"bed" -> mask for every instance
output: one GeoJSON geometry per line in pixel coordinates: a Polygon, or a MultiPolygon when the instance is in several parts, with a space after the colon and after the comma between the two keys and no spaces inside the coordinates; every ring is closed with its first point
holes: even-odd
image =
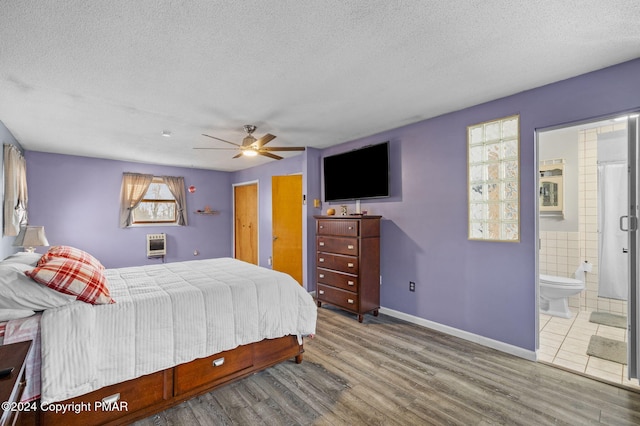
{"type": "Polygon", "coordinates": [[[25,393],[26,400],[37,398],[40,424],[97,424],[130,422],[150,415],[234,380],[288,359],[302,360],[302,337],[315,334],[316,306],[311,296],[288,275],[229,258],[200,260],[106,270],[94,257],[76,249],[52,247],[49,252],[58,253],[74,252],[85,261],[73,259],[73,268],[68,266],[70,259],[46,253],[43,257],[21,255],[22,264],[11,258],[0,262],[0,312],[8,307],[39,313],[6,323],[4,341],[14,339],[16,324],[30,323],[21,333],[40,338],[41,354],[32,370],[41,362],[41,389],[25,393]],[[91,284],[73,287],[69,282],[89,275],[91,284]]]}

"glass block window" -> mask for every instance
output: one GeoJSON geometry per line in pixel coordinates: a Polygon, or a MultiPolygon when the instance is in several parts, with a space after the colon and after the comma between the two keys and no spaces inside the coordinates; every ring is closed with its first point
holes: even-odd
{"type": "Polygon", "coordinates": [[[519,116],[515,115],[509,117],[468,126],[468,179],[469,239],[477,240],[519,242],[519,116]]]}

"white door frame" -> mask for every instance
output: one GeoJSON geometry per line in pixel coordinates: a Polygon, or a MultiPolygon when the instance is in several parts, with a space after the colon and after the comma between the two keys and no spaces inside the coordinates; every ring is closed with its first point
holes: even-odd
{"type": "MultiPolygon", "coordinates": [[[[629,196],[629,209],[626,221],[621,217],[621,227],[628,231],[629,239],[629,291],[627,315],[628,325],[628,379],[637,378],[640,374],[640,238],[638,234],[638,225],[640,194],[640,183],[638,170],[640,163],[640,120],[638,111],[627,113],[628,134],[629,196]]],[[[625,116],[625,112],[613,115],[539,129],[535,130],[535,149],[534,162],[535,181],[534,195],[539,191],[539,175],[538,171],[539,157],[539,133],[625,116]]],[[[535,207],[535,234],[538,238],[535,258],[536,284],[535,288],[536,336],[536,351],[540,346],[539,305],[539,252],[540,246],[539,231],[539,221],[540,215],[539,204],[536,200],[535,207]]]]}
{"type": "Polygon", "coordinates": [[[257,202],[256,208],[258,220],[257,227],[257,249],[258,265],[260,265],[260,228],[259,224],[260,220],[260,188],[258,180],[253,180],[244,182],[232,184],[232,248],[233,257],[235,258],[235,245],[236,241],[235,228],[235,187],[255,184],[257,192],[257,202]]]}

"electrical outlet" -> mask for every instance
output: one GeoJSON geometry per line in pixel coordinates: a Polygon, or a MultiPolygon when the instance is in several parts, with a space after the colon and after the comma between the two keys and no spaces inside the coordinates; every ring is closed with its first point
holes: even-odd
{"type": "Polygon", "coordinates": [[[414,292],[415,292],[415,282],[411,281],[409,283],[409,291],[414,292]]]}

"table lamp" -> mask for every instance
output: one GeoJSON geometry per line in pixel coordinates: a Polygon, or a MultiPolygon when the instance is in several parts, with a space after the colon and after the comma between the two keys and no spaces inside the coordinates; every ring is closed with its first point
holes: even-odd
{"type": "Polygon", "coordinates": [[[49,243],[46,237],[45,232],[43,226],[28,226],[24,227],[21,227],[20,231],[15,240],[12,246],[24,247],[26,252],[34,252],[36,246],[49,246],[49,243]]]}

